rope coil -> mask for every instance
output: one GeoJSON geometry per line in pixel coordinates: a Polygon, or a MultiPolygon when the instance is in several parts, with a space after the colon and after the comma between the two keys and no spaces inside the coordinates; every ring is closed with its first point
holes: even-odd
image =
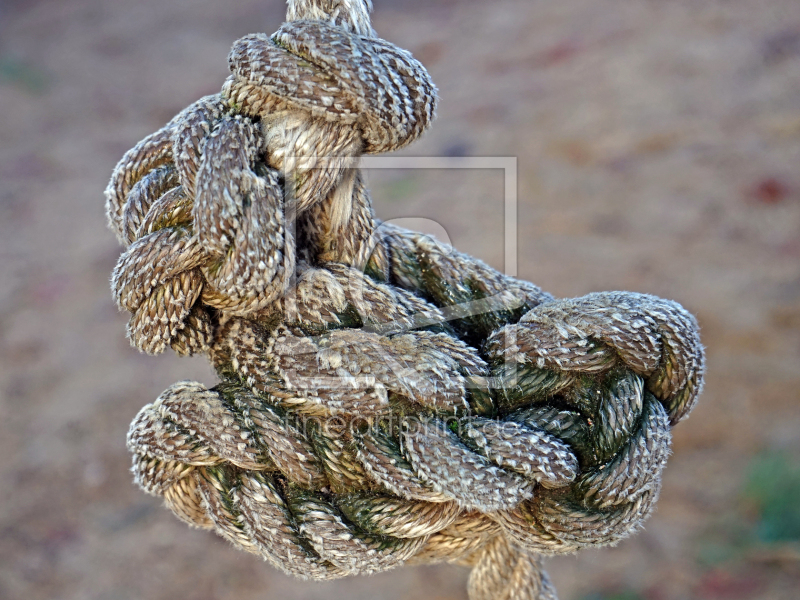
{"type": "Polygon", "coordinates": [[[289,0],[288,21],[274,36],[250,35],[236,42],[229,57],[231,73],[220,94],[201,99],[123,156],[106,190],[108,223],[127,248],[111,275],[117,305],[133,313],[127,330],[133,346],[150,353],[206,354],[222,379],[212,390],[194,382],[178,382],[141,410],[128,432],[135,480],[146,492],[160,496],[181,520],[211,530],[287,573],[303,578],[326,579],[377,572],[400,565],[448,561],[473,567],[468,588],[472,600],[556,598],[539,557],[614,543],[639,528],[654,507],[670,445],[670,427],[688,415],[702,387],[704,358],[694,318],[676,303],[641,294],[612,291],[559,301],[530,283],[518,281],[425,236],[376,221],[357,163],[359,155],[398,149],[417,139],[433,120],[437,92],[424,67],[408,53],[376,37],[369,23],[370,3],[365,0],[289,0]]]}

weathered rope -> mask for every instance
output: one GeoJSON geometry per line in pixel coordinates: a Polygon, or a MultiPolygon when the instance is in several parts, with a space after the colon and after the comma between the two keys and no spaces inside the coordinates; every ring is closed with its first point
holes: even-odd
{"type": "Polygon", "coordinates": [[[614,543],[637,529],[653,509],[670,446],[670,427],[688,415],[702,387],[703,355],[694,318],[674,302],[640,294],[612,292],[559,301],[530,283],[516,280],[429,238],[376,221],[356,161],[361,154],[397,149],[416,139],[432,122],[437,93],[425,69],[408,53],[374,36],[366,0],[289,0],[288,22],[274,36],[250,35],[235,43],[230,55],[231,74],[220,94],[199,100],[123,156],[106,191],[109,223],[127,248],[113,272],[112,287],[119,306],[132,313],[128,337],[145,352],[205,353],[213,362],[222,382],[210,390],[195,382],[178,382],[138,413],[128,437],[137,484],[162,498],[188,524],[209,529],[300,578],[325,579],[382,571],[399,565],[445,561],[472,566],[468,592],[473,600],[556,598],[539,556],[614,543]]]}

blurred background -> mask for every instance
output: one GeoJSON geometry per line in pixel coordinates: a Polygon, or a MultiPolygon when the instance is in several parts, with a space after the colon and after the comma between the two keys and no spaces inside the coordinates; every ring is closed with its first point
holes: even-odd
{"type": "MultiPolygon", "coordinates": [[[[678,300],[698,316],[708,353],[707,387],[690,420],[678,426],[658,510],[641,532],[618,546],[547,561],[562,600],[797,599],[800,593],[800,4],[797,0],[534,0],[375,0],[374,26],[381,36],[413,52],[429,69],[441,92],[440,117],[430,133],[404,153],[411,156],[518,156],[518,275],[561,297],[617,288],[652,293],[678,300]]],[[[420,567],[323,584],[296,582],[207,532],[190,530],[132,484],[124,435],[137,410],[178,379],[193,378],[212,385],[215,377],[203,358],[145,357],[130,348],[124,334],[127,315],[115,311],[107,280],[121,250],[106,227],[102,191],[122,153],[198,97],[218,91],[227,73],[226,55],[233,40],[252,31],[272,32],[282,23],[285,7],[280,0],[1,0],[0,10],[0,433],[0,598],[128,599],[465,599],[466,570],[455,567],[420,567]]],[[[439,222],[457,247],[503,269],[503,173],[491,171],[382,171],[369,174],[380,217],[425,217],[439,222]]]]}

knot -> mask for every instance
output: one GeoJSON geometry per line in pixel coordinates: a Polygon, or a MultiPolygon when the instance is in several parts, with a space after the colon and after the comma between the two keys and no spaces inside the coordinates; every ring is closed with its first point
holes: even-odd
{"type": "Polygon", "coordinates": [[[670,447],[671,427],[689,414],[703,386],[704,357],[695,319],[678,304],[643,294],[612,292],[558,300],[531,283],[519,281],[430,238],[376,221],[357,161],[361,154],[399,149],[417,138],[433,120],[437,93],[425,69],[406,52],[376,37],[369,24],[369,0],[289,0],[289,21],[272,36],[254,34],[235,42],[229,58],[232,73],[219,94],[200,99],[123,156],[106,190],[108,223],[126,247],[111,277],[116,304],[132,313],[128,331],[132,344],[146,352],[206,353],[221,380],[211,390],[196,382],[178,382],[138,413],[127,436],[136,482],[190,525],[211,530],[287,573],[303,578],[328,579],[382,571],[400,565],[448,561],[472,567],[470,599],[556,599],[539,557],[612,544],[639,528],[653,510],[670,447]]]}
{"type": "MultiPolygon", "coordinates": [[[[380,153],[400,149],[417,139],[433,121],[436,103],[436,89],[426,69],[408,52],[378,38],[352,33],[338,26],[316,21],[287,22],[274,35],[256,34],[246,36],[234,43],[228,59],[232,76],[223,88],[225,96],[245,114],[267,116],[275,112],[296,109],[324,121],[349,126],[359,132],[365,153],[380,153]]],[[[316,154],[326,157],[329,153],[320,145],[316,154]]]]}
{"type": "MultiPolygon", "coordinates": [[[[685,370],[689,358],[700,352],[690,339],[675,339],[672,347],[652,346],[653,330],[635,325],[618,338],[607,338],[602,360],[582,363],[584,344],[563,343],[577,354],[541,363],[553,337],[518,336],[512,362],[502,361],[501,328],[487,343],[489,363],[473,348],[446,332],[408,330],[416,310],[443,327],[444,311],[399,288],[376,282],[354,269],[331,264],[325,268],[303,267],[294,296],[260,320],[232,318],[219,331],[210,353],[225,382],[210,390],[197,383],[178,383],[140,413],[128,434],[137,481],[144,489],[162,496],[180,518],[209,529],[262,556],[287,573],[320,579],[374,572],[402,564],[443,560],[473,565],[495,560],[504,543],[524,568],[524,586],[547,586],[536,556],[611,544],[635,531],[653,510],[672,438],[666,406],[647,387],[667,354],[685,370]],[[630,369],[630,348],[649,348],[650,371],[630,369]],[[264,537],[263,512],[268,512],[282,535],[264,537]],[[380,336],[369,330],[391,319],[394,333],[380,336]],[[287,560],[305,548],[306,563],[287,560]],[[257,501],[239,491],[255,486],[257,501]]],[[[510,330],[562,311],[566,316],[591,303],[596,314],[619,297],[591,295],[582,299],[552,300],[533,307],[510,330]]],[[[680,312],[674,304],[634,294],[625,296],[630,309],[647,313],[653,327],[681,332],[680,312]]],[[[597,336],[597,322],[563,318],[574,340],[597,336]]],[[[470,580],[473,597],[489,597],[497,591],[479,569],[470,580]]],[[[434,263],[441,262],[419,235],[407,233],[407,247],[421,245],[434,263]]],[[[481,272],[485,265],[462,261],[462,272],[481,272]]],[[[685,387],[700,372],[678,380],[685,387]]]]}
{"type": "Polygon", "coordinates": [[[129,249],[120,257],[112,275],[112,287],[118,306],[133,313],[128,330],[133,345],[149,353],[160,353],[169,344],[182,354],[206,350],[213,334],[207,310],[214,309],[234,315],[251,314],[267,306],[284,291],[294,268],[294,240],[285,225],[282,196],[278,174],[257,161],[259,126],[246,117],[222,114],[224,106],[216,96],[200,100],[160,132],[129,152],[118,166],[107,191],[110,221],[129,249]],[[161,156],[155,169],[153,155],[161,156]],[[143,167],[152,169],[143,174],[143,167]]]}
{"type": "Polygon", "coordinates": [[[522,366],[522,383],[509,388],[503,401],[508,407],[526,401],[525,378],[548,378],[547,393],[555,393],[569,386],[582,376],[603,374],[616,366],[623,366],[646,378],[647,389],[665,406],[673,425],[683,419],[693,407],[702,389],[704,358],[696,320],[679,304],[652,296],[627,292],[604,292],[542,305],[524,315],[517,324],[508,325],[493,333],[486,342],[490,356],[522,366]]]}
{"type": "Polygon", "coordinates": [[[341,169],[354,165],[353,159],[363,153],[371,154],[398,150],[413,142],[429,127],[435,116],[437,91],[426,69],[406,51],[378,38],[357,34],[330,23],[303,20],[286,23],[274,35],[252,34],[235,42],[228,58],[232,75],[223,86],[222,97],[240,112],[269,124],[263,148],[270,166],[292,175],[289,183],[299,211],[305,210],[317,199],[326,195],[341,175],[341,169]]]}
{"type": "MultiPolygon", "coordinates": [[[[161,353],[169,344],[180,353],[203,352],[213,335],[205,307],[239,316],[256,314],[285,292],[296,258],[295,231],[305,235],[306,257],[365,264],[374,250],[372,208],[359,174],[351,169],[358,154],[398,149],[416,139],[434,119],[435,89],[424,67],[408,53],[380,39],[360,35],[335,24],[311,21],[287,23],[272,38],[257,33],[235,43],[229,58],[232,74],[220,95],[203,98],[127,153],[117,166],[106,191],[108,222],[128,249],[115,268],[111,283],[119,307],[134,313],[128,329],[132,344],[149,353],[161,353]],[[143,266],[156,265],[150,272],[143,266]]],[[[296,14],[305,14],[300,4],[292,3],[296,14]]]]}

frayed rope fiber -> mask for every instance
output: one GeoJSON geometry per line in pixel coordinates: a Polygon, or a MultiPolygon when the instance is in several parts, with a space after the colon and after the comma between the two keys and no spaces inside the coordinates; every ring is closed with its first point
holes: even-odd
{"type": "Polygon", "coordinates": [[[556,598],[540,557],[611,544],[634,532],[653,510],[670,446],[670,428],[690,412],[702,387],[704,358],[694,318],[675,302],[635,293],[610,292],[559,301],[530,283],[511,278],[426,236],[378,222],[357,165],[360,155],[397,150],[418,138],[433,121],[437,91],[424,67],[405,51],[377,37],[369,21],[370,0],[289,0],[288,21],[273,35],[254,34],[236,41],[229,56],[231,74],[219,94],[202,98],[123,156],[106,191],[109,224],[126,248],[112,274],[112,289],[118,305],[131,313],[128,337],[142,352],[208,355],[221,380],[212,390],[188,380],[172,386],[136,416],[127,438],[136,482],[191,526],[209,529],[287,573],[312,580],[379,572],[404,564],[448,562],[470,566],[469,592],[471,600],[527,600],[556,598]]]}

